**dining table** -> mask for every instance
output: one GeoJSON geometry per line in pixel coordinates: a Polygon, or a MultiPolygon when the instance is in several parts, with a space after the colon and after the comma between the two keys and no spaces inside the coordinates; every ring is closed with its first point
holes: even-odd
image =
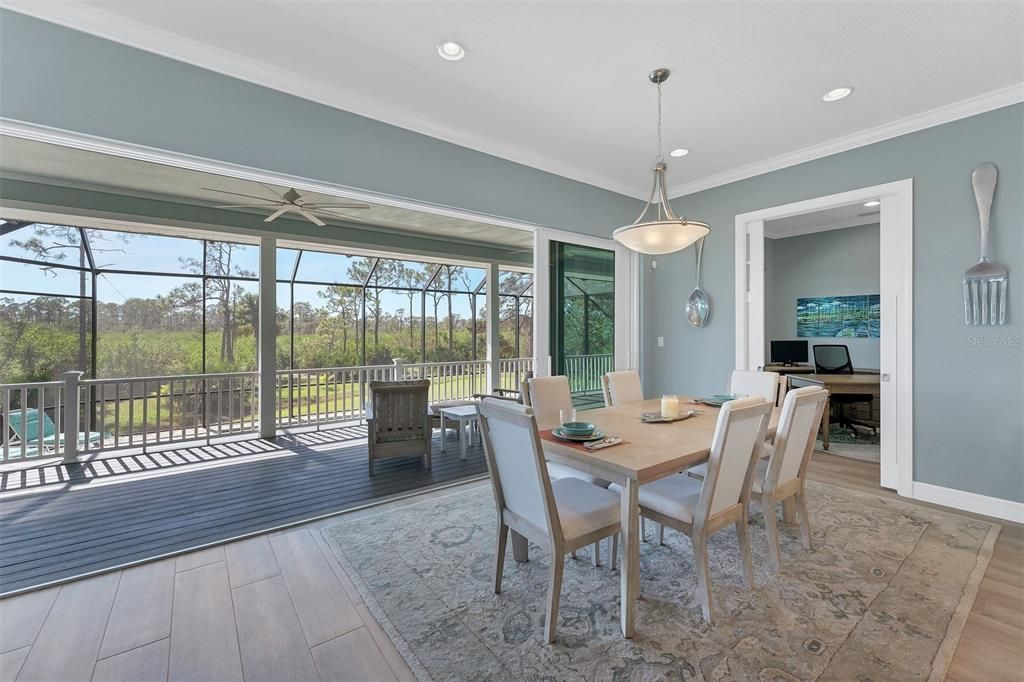
{"type": "MultiPolygon", "coordinates": [[[[625,638],[633,638],[635,630],[635,604],[639,591],[639,554],[640,546],[638,497],[640,485],[681,472],[708,459],[720,408],[704,404],[691,404],[691,398],[681,396],[679,400],[681,413],[696,412],[693,416],[678,421],[659,423],[645,423],[641,421],[641,414],[660,412],[660,398],[577,412],[577,420],[592,423],[608,436],[622,438],[621,444],[592,451],[542,435],[541,443],[547,460],[565,465],[622,486],[621,498],[622,566],[620,573],[621,605],[621,628],[625,638]]],[[[516,561],[528,561],[527,539],[513,531],[512,536],[513,554],[516,561]]],[[[774,408],[769,425],[769,437],[773,436],[778,421],[780,409],[774,408]]]]}

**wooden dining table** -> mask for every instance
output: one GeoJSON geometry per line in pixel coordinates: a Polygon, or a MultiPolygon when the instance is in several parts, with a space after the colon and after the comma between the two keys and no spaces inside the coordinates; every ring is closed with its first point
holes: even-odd
{"type": "MultiPolygon", "coordinates": [[[[688,398],[680,397],[681,411],[696,410],[696,415],[684,420],[668,423],[644,423],[639,420],[643,412],[660,412],[660,400],[649,400],[578,412],[577,420],[592,422],[607,435],[621,437],[625,443],[595,451],[587,451],[559,442],[541,440],[547,459],[622,485],[620,516],[623,542],[622,567],[620,574],[621,602],[621,628],[625,637],[633,638],[635,605],[639,590],[639,526],[638,489],[642,484],[680,472],[707,459],[720,410],[716,407],[690,404],[688,398]]],[[[526,538],[512,532],[513,555],[517,561],[526,561],[528,557],[526,538]]],[[[773,434],[781,410],[775,408],[769,426],[769,433],[773,434]]]]}

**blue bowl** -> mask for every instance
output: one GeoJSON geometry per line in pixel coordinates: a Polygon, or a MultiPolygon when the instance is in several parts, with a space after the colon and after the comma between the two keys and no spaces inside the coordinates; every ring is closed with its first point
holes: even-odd
{"type": "Polygon", "coordinates": [[[568,422],[561,425],[562,431],[568,435],[577,436],[587,436],[592,435],[596,428],[594,424],[585,422],[568,422]]]}

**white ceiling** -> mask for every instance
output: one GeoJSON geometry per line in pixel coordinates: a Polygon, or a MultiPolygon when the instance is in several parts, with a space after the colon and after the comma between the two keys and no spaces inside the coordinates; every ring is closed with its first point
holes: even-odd
{"type": "MultiPolygon", "coordinates": [[[[280,194],[289,188],[284,186],[264,185],[251,181],[6,136],[0,136],[0,176],[72,187],[207,206],[246,203],[247,199],[210,190],[219,190],[272,198],[271,189],[280,194]]],[[[425,236],[453,242],[470,242],[511,248],[524,252],[532,252],[533,235],[531,231],[506,227],[366,201],[372,207],[368,210],[346,211],[361,218],[359,225],[371,230],[384,227],[389,233],[404,232],[412,236],[425,236]]],[[[345,222],[321,214],[328,225],[322,229],[326,237],[338,238],[337,227],[345,222]]],[[[336,197],[311,192],[299,191],[307,202],[340,201],[336,197]]],[[[238,212],[266,215],[269,209],[237,209],[238,212]]]]}
{"type": "Polygon", "coordinates": [[[0,0],[6,6],[537,167],[635,196],[645,195],[655,146],[655,91],[645,76],[654,66],[674,69],[664,93],[666,150],[685,145],[693,151],[685,159],[670,159],[668,181],[675,195],[1021,100],[1024,87],[1024,2],[680,2],[676,3],[388,2],[130,0],[0,0]],[[462,62],[445,62],[435,54],[435,45],[446,38],[463,42],[468,54],[462,62]],[[837,86],[854,86],[854,95],[838,103],[824,104],[820,95],[837,86]]]}
{"type": "Polygon", "coordinates": [[[765,221],[765,237],[772,239],[777,239],[875,223],[880,222],[880,207],[866,207],[862,201],[854,204],[778,219],[765,221]]]}

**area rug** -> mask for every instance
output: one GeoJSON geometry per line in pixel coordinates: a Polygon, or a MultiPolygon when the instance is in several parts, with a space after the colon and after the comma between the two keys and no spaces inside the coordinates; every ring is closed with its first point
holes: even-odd
{"type": "Polygon", "coordinates": [[[637,637],[626,641],[619,631],[619,573],[606,567],[595,568],[584,553],[566,564],[556,644],[543,642],[544,609],[549,563],[548,552],[531,544],[528,564],[507,559],[502,595],[492,591],[496,515],[489,485],[341,523],[323,533],[370,609],[419,678],[441,680],[845,680],[940,680],[949,664],[999,531],[998,525],[811,481],[807,486],[815,550],[804,551],[796,527],[783,526],[783,572],[770,572],[763,518],[757,511],[751,521],[757,589],[744,588],[736,536],[731,529],[713,535],[709,549],[716,622],[710,627],[700,617],[691,544],[685,536],[667,530],[664,546],[651,541],[641,545],[641,601],[637,602],[637,637]]]}

